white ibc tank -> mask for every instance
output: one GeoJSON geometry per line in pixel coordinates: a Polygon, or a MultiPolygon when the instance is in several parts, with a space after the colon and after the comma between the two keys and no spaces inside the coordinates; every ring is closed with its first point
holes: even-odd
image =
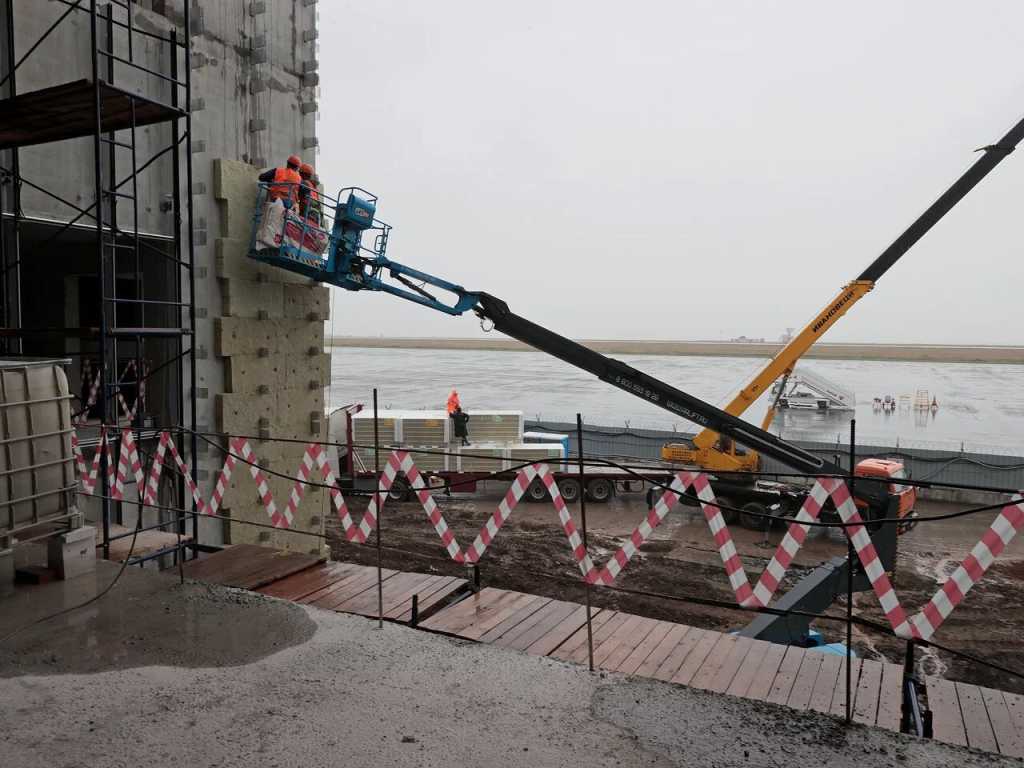
{"type": "Polygon", "coordinates": [[[45,522],[64,519],[75,512],[74,488],[76,480],[70,439],[71,427],[70,394],[64,367],[67,361],[18,359],[0,361],[0,538],[45,522]]]}

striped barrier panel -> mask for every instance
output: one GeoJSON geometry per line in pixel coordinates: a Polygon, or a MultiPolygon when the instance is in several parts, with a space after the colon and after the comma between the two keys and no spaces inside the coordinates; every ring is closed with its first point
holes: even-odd
{"type": "Polygon", "coordinates": [[[131,429],[121,431],[120,450],[115,472],[111,446],[104,431],[90,470],[83,458],[78,464],[83,493],[94,494],[102,450],[108,455],[108,479],[112,498],[123,501],[126,482],[135,480],[143,505],[155,505],[160,477],[168,452],[181,473],[200,514],[216,515],[238,461],[247,464],[272,525],[289,529],[315,469],[327,485],[346,540],[365,544],[375,527],[389,490],[400,473],[405,475],[427,517],[454,563],[478,563],[533,481],[538,478],[547,489],[574,558],[586,583],[610,586],[685,493],[693,487],[739,606],[753,609],[767,607],[827,501],[831,498],[886,616],[898,637],[929,639],[1024,526],[1024,499],[1019,493],[1001,510],[976,546],[919,613],[908,617],[880,561],[845,481],[835,478],[818,478],[771,559],[753,588],[705,473],[681,471],[616,552],[600,567],[594,564],[581,539],[549,466],[533,464],[518,471],[503,499],[466,550],[460,546],[408,451],[392,451],[361,521],[356,525],[321,445],[310,444],[306,447],[286,506],[280,510],[247,439],[233,437],[209,503],[205,501],[167,431],[161,433],[147,478],[140,461],[131,429]]]}

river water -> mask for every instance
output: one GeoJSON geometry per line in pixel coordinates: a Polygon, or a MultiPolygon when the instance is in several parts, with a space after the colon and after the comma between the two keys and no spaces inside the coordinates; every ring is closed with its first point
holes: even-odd
{"type": "MultiPolygon", "coordinates": [[[[449,390],[457,388],[466,411],[493,409],[522,410],[528,418],[574,422],[577,411],[591,424],[692,431],[692,425],[540,352],[332,348],[332,381],[328,405],[334,407],[353,402],[371,403],[373,387],[378,389],[381,408],[443,408],[449,390]]],[[[856,393],[858,442],[929,448],[1024,454],[1024,366],[937,363],[812,360],[801,365],[856,393]],[[888,414],[873,411],[873,397],[909,395],[912,400],[918,390],[925,390],[938,401],[937,411],[918,412],[908,408],[888,414]]],[[[620,360],[711,403],[723,405],[766,361],[749,358],[615,355],[620,360]]],[[[848,440],[850,414],[786,411],[777,417],[771,431],[796,439],[848,440]]],[[[760,425],[769,401],[764,396],[743,417],[760,425]]]]}

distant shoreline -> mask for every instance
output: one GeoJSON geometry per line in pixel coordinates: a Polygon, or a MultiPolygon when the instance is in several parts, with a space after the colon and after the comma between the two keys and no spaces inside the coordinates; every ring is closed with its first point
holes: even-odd
{"type": "MultiPolygon", "coordinates": [[[[903,361],[957,363],[1024,364],[1024,346],[992,346],[849,343],[818,343],[804,356],[815,359],[903,361]]],[[[782,347],[780,343],[700,341],[586,340],[580,340],[582,344],[596,351],[608,354],[745,357],[770,358],[782,347]]],[[[530,347],[512,339],[496,336],[492,339],[462,338],[405,338],[337,337],[327,339],[326,346],[342,348],[373,348],[505,351],[531,351],[530,347]]]]}

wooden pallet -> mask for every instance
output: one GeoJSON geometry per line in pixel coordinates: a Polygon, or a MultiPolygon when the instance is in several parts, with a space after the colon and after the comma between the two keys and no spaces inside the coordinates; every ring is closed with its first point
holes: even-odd
{"type": "MultiPolygon", "coordinates": [[[[135,537],[135,544],[132,548],[132,528],[116,525],[110,525],[109,530],[110,536],[121,536],[109,542],[109,560],[115,562],[124,562],[128,557],[130,552],[133,559],[163,551],[171,552],[178,547],[179,537],[176,533],[156,529],[138,532],[135,537]]],[[[101,527],[96,528],[96,547],[102,547],[103,533],[101,527]]],[[[191,535],[183,535],[179,538],[183,545],[187,544],[192,539],[191,535]]]]}
{"type": "MultiPolygon", "coordinates": [[[[595,667],[609,671],[658,679],[794,708],[841,715],[845,713],[845,661],[844,657],[701,629],[612,610],[593,609],[591,625],[595,667]]],[[[584,606],[533,595],[487,587],[479,592],[423,621],[422,627],[461,637],[582,664],[588,662],[588,644],[584,606]]],[[[855,659],[852,668],[852,701],[854,721],[895,731],[899,731],[902,670],[898,665],[855,659]]]]}
{"type": "Polygon", "coordinates": [[[1024,696],[974,685],[927,676],[925,683],[929,709],[933,712],[933,736],[937,740],[1024,759],[1024,696]]]}

